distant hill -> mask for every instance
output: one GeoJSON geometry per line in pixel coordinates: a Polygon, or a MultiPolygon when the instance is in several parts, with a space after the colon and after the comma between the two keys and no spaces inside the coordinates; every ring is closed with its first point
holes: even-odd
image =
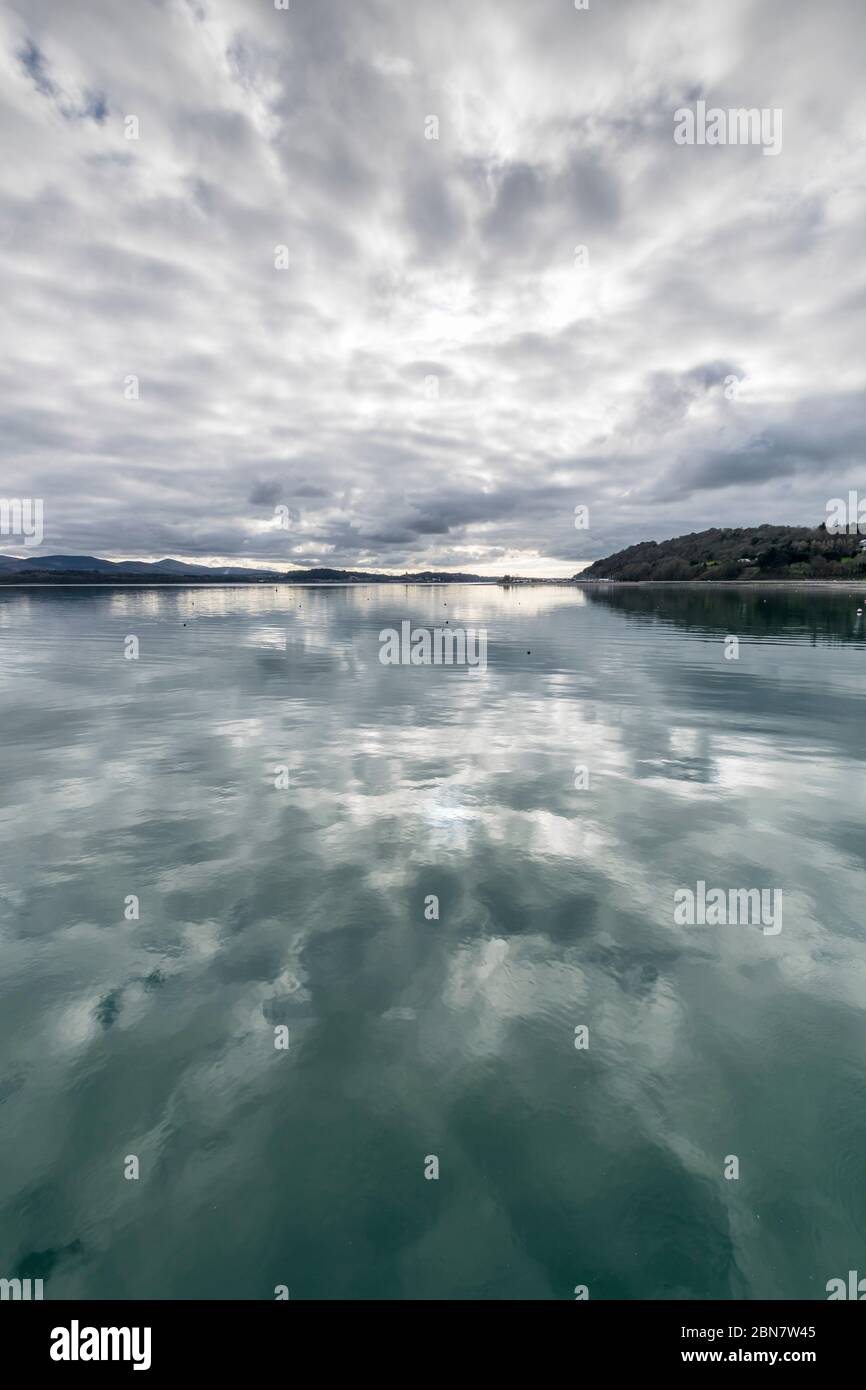
{"type": "Polygon", "coordinates": [[[822,524],[817,528],[763,525],[745,528],[714,528],[660,542],[650,541],[638,543],[594,563],[573,578],[580,580],[605,579],[624,581],[803,579],[863,579],[866,575],[866,550],[861,550],[861,535],[830,535],[822,524]]]}
{"type": "Polygon", "coordinates": [[[270,577],[279,572],[269,569],[253,570],[241,567],[215,567],[169,559],[152,562],[126,560],[110,561],[93,556],[61,555],[43,555],[36,553],[23,557],[0,557],[0,573],[49,572],[58,575],[73,573],[104,574],[116,577],[121,574],[167,575],[172,580],[179,576],[232,577],[251,579],[270,577]]]}
{"type": "Polygon", "coordinates": [[[207,566],[168,558],[155,562],[133,561],[110,561],[91,556],[33,554],[26,556],[0,556],[0,584],[51,584],[138,583],[165,584],[189,582],[236,583],[325,583],[494,582],[471,574],[426,571],[412,574],[388,575],[373,572],[347,571],[321,567],[287,571],[226,566],[207,566]]]}

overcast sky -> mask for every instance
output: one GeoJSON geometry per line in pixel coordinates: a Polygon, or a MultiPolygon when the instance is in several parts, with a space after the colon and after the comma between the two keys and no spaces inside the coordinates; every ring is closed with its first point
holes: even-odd
{"type": "Polygon", "coordinates": [[[866,247],[866,6],[858,0],[599,0],[580,12],[571,0],[291,0],[288,12],[264,0],[1,0],[0,312],[3,319],[0,495],[45,499],[45,551],[366,567],[564,574],[623,545],[720,524],[818,523],[830,498],[853,486],[864,492],[866,247]],[[675,110],[703,99],[713,106],[782,109],[783,148],[776,158],[754,145],[686,146],[674,143],[675,110]],[[589,506],[589,529],[575,529],[574,506],[589,506]]]}

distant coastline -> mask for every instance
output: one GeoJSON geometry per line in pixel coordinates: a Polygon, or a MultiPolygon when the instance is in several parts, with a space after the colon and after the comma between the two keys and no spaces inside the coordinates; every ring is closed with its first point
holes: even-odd
{"type": "Polygon", "coordinates": [[[327,580],[279,576],[267,581],[220,577],[205,580],[200,577],[114,576],[78,573],[46,576],[25,573],[18,576],[0,575],[0,589],[36,589],[40,590],[92,588],[99,589],[184,589],[281,588],[285,587],[329,589],[374,586],[390,587],[411,585],[421,587],[450,586],[511,588],[548,587],[583,588],[599,592],[633,589],[693,589],[821,591],[847,594],[864,583],[864,579],[801,579],[707,580],[699,583],[687,580],[634,580],[610,581],[595,579],[530,577],[510,580],[507,584],[497,578],[455,576],[443,576],[434,580],[410,574],[397,578],[379,575],[357,578],[327,580]]]}
{"type": "Polygon", "coordinates": [[[340,570],[324,567],[284,571],[268,568],[247,568],[236,566],[207,566],[170,559],[155,562],[135,561],[109,561],[94,556],[50,555],[41,557],[0,556],[0,586],[69,586],[201,586],[288,584],[345,586],[369,583],[394,584],[411,583],[461,583],[496,584],[499,580],[466,573],[452,574],[434,571],[393,575],[376,572],[340,570]]]}
{"type": "Polygon", "coordinates": [[[798,588],[846,587],[866,583],[866,541],[857,530],[837,532],[823,524],[814,528],[769,525],[741,528],[715,528],[662,541],[644,541],[590,563],[568,578],[514,575],[482,576],[471,573],[428,570],[396,574],[319,566],[293,570],[200,564],[168,558],[156,562],[132,560],[109,561],[95,556],[70,554],[0,556],[0,587],[205,587],[272,585],[348,587],[357,585],[442,584],[494,585],[504,588],[545,585],[599,587],[645,584],[661,585],[702,584],[751,587],[798,588]]]}

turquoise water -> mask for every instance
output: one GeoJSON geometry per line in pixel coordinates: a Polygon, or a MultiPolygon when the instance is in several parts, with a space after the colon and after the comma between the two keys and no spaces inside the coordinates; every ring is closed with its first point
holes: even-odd
{"type": "Polygon", "coordinates": [[[44,1277],[46,1297],[272,1298],[279,1284],[295,1299],[571,1299],[578,1284],[593,1298],[824,1298],[827,1280],[866,1268],[866,756],[862,595],[675,588],[599,590],[403,586],[341,589],[0,590],[0,710],[4,740],[0,874],[0,1276],[44,1277]],[[416,626],[474,626],[487,630],[487,668],[382,666],[378,633],[408,618],[416,626]],[[782,891],[784,927],[674,925],[673,893],[695,883],[782,891]],[[725,636],[739,636],[739,659],[724,658],[725,636]],[[127,637],[139,638],[138,660],[124,658],[127,637]]]}

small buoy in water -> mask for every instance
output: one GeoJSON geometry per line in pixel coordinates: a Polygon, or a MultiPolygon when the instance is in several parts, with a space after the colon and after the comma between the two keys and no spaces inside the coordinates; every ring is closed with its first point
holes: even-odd
{"type": "Polygon", "coordinates": [[[858,616],[861,616],[863,611],[860,607],[856,611],[858,616]]]}
{"type": "Polygon", "coordinates": [[[531,653],[531,651],[527,651],[527,655],[530,655],[531,653]]]}

